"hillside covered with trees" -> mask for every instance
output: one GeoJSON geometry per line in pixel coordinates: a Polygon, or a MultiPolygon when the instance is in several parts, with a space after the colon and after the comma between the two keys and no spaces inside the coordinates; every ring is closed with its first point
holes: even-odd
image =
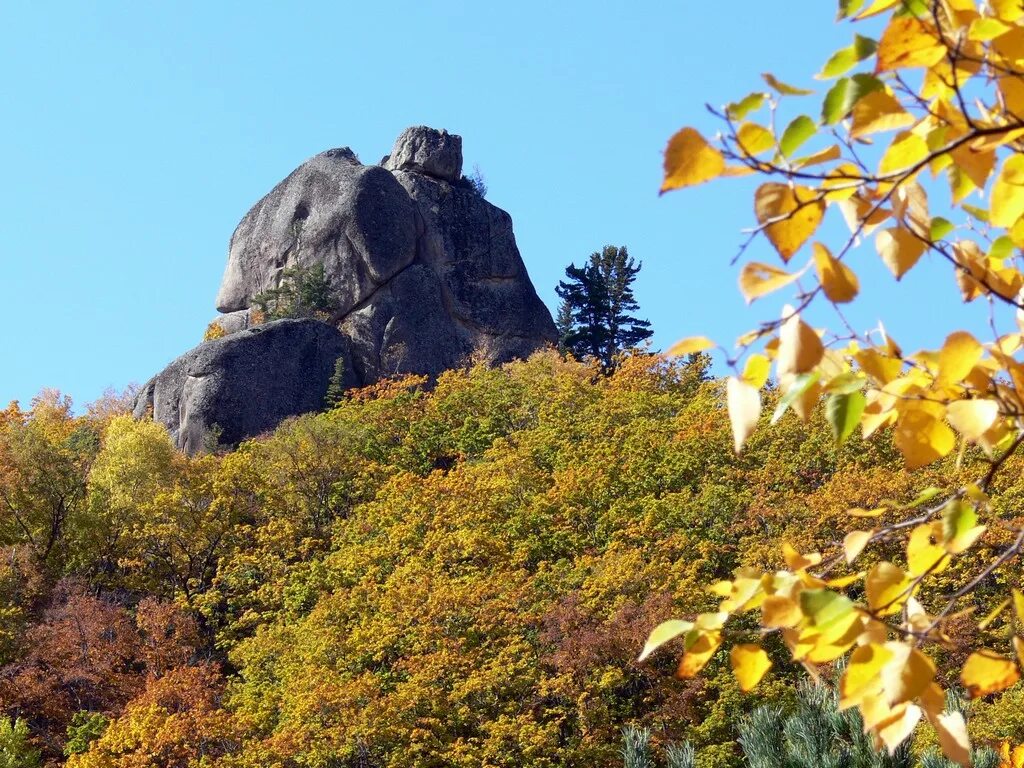
{"type": "MultiPolygon", "coordinates": [[[[838,450],[823,418],[805,426],[792,416],[754,435],[738,460],[721,404],[721,383],[707,377],[707,358],[697,355],[684,363],[636,353],[605,377],[598,368],[544,352],[497,369],[479,365],[445,373],[430,392],[410,377],[351,392],[332,410],[297,418],[233,451],[189,457],[174,450],[162,426],[124,416],[113,398],[73,416],[68,400],[49,392],[23,410],[14,404],[0,414],[0,500],[3,525],[0,696],[5,717],[0,746],[8,765],[119,768],[150,766],[587,766],[620,764],[621,728],[648,726],[655,744],[690,740],[701,766],[737,765],[737,719],[764,701],[789,708],[798,667],[768,643],[775,666],[753,696],[741,695],[726,658],[717,658],[698,680],[676,681],[674,654],[666,650],[639,664],[637,654],[652,626],[676,613],[712,610],[718,599],[703,588],[741,568],[778,567],[782,539],[799,549],[841,536],[850,503],[871,509],[887,499],[911,501],[927,477],[911,477],[887,441],[851,441],[838,450]]],[[[1016,688],[971,721],[979,737],[1024,738],[1016,688]]],[[[1017,463],[999,489],[1011,517],[1021,475],[1017,463]]],[[[934,475],[947,483],[957,472],[944,465],[934,475]]]]}

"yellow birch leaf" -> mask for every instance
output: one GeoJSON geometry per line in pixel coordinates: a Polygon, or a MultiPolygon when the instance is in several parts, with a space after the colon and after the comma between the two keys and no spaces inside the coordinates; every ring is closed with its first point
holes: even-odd
{"type": "Polygon", "coordinates": [[[771,132],[759,124],[751,122],[746,122],[739,127],[736,136],[739,147],[747,155],[754,156],[775,147],[775,139],[771,132]]]}
{"type": "Polygon", "coordinates": [[[928,206],[927,195],[923,187],[915,180],[910,180],[900,185],[895,191],[893,196],[894,204],[893,209],[897,216],[904,220],[911,232],[924,241],[929,240],[931,219],[928,213],[928,206]]]}
{"type": "Polygon", "coordinates": [[[1007,22],[1014,22],[1024,16],[1024,7],[1022,7],[1020,0],[989,0],[989,4],[996,16],[1000,19],[1007,22]]]}
{"type": "Polygon", "coordinates": [[[884,175],[898,171],[903,171],[914,166],[929,155],[929,150],[927,142],[923,137],[913,132],[905,132],[897,135],[881,158],[879,166],[879,173],[884,175]]]}
{"type": "MultiPolygon", "coordinates": [[[[796,397],[790,404],[792,410],[803,423],[808,422],[821,396],[823,388],[818,378],[813,374],[808,374],[812,376],[812,381],[796,397]]],[[[793,374],[786,374],[779,377],[780,389],[787,393],[795,386],[794,382],[801,380],[801,376],[793,374]]]]}
{"type": "Polygon", "coordinates": [[[793,188],[781,183],[771,182],[760,185],[755,194],[755,214],[759,223],[765,227],[765,234],[785,262],[792,256],[816,231],[824,216],[825,205],[813,189],[798,186],[793,188]]]}
{"type": "Polygon", "coordinates": [[[882,507],[871,509],[866,509],[857,507],[859,508],[849,508],[846,513],[853,517],[864,518],[875,518],[880,516],[886,512],[888,508],[882,507]]]}
{"type": "Polygon", "coordinates": [[[690,128],[683,128],[671,138],[665,152],[664,165],[665,178],[661,187],[661,193],[683,187],[704,183],[721,175],[725,168],[725,161],[720,152],[709,144],[697,130],[690,128]]]}
{"type": "Polygon", "coordinates": [[[902,0],[875,0],[856,17],[859,19],[863,19],[883,13],[894,6],[904,1],[902,0]]]}
{"type": "Polygon", "coordinates": [[[917,120],[912,114],[906,111],[895,97],[883,90],[876,90],[861,98],[852,109],[852,124],[850,130],[850,137],[858,138],[869,134],[908,127],[917,120]]]}
{"type": "Polygon", "coordinates": [[[825,193],[826,200],[845,200],[854,196],[857,192],[859,186],[865,179],[863,172],[856,166],[851,163],[843,163],[828,171],[826,179],[822,181],[821,186],[823,190],[830,190],[825,193]]]}
{"type": "Polygon", "coordinates": [[[893,715],[877,724],[876,732],[890,754],[894,754],[898,747],[909,737],[920,720],[922,715],[922,710],[918,706],[911,704],[903,704],[896,708],[893,715]]]}
{"type": "Polygon", "coordinates": [[[715,583],[708,587],[708,591],[721,597],[727,597],[732,593],[733,587],[733,582],[727,580],[723,580],[715,583]]]}
{"type": "Polygon", "coordinates": [[[730,377],[727,381],[727,405],[734,439],[735,451],[740,453],[744,444],[756,427],[761,412],[761,397],[758,389],[736,377],[730,377]]]}
{"type": "Polygon", "coordinates": [[[829,147],[807,156],[794,160],[793,164],[795,168],[802,169],[841,158],[841,151],[838,145],[832,145],[829,147]]]}
{"type": "MultiPolygon", "coordinates": [[[[887,704],[881,695],[865,695],[859,706],[859,710],[863,721],[864,733],[870,732],[893,714],[894,709],[887,704]]],[[[876,749],[881,749],[881,743],[876,743],[876,749]]],[[[901,704],[901,708],[905,706],[901,704]]]]}
{"type": "Polygon", "coordinates": [[[787,628],[796,626],[803,617],[798,604],[793,600],[782,595],[771,595],[767,596],[761,606],[762,625],[767,628],[787,628]]]}
{"type": "Polygon", "coordinates": [[[748,304],[760,297],[786,286],[799,278],[800,273],[789,273],[782,269],[767,264],[756,262],[749,262],[744,265],[739,276],[739,288],[748,304]]]}
{"type": "Polygon", "coordinates": [[[777,79],[770,73],[763,73],[762,77],[768,85],[781,94],[786,95],[812,95],[814,91],[795,87],[782,82],[777,79]]]}
{"type": "Polygon", "coordinates": [[[907,229],[900,227],[895,227],[880,231],[876,237],[876,248],[884,263],[898,280],[917,263],[926,248],[926,243],[907,229]]]}
{"type": "Polygon", "coordinates": [[[710,660],[718,649],[721,643],[721,632],[707,632],[701,634],[693,644],[685,650],[676,672],[676,676],[681,679],[691,678],[697,675],[710,660]]]}
{"type": "Polygon", "coordinates": [[[799,571],[819,564],[822,558],[820,553],[810,553],[805,555],[800,553],[788,542],[784,541],[782,547],[784,561],[789,569],[793,571],[799,571]]]}
{"type": "Polygon", "coordinates": [[[732,647],[730,654],[730,659],[733,671],[742,692],[748,692],[756,686],[771,667],[772,663],[763,649],[755,644],[742,644],[732,647]]]}
{"type": "Polygon", "coordinates": [[[873,535],[874,531],[862,531],[856,530],[850,532],[844,537],[843,544],[844,551],[847,563],[851,564],[863,550],[870,540],[873,535]]]}
{"type": "Polygon", "coordinates": [[[943,712],[945,707],[945,694],[941,687],[937,683],[933,682],[923,690],[918,699],[918,701],[922,708],[928,716],[930,720],[934,720],[937,716],[943,712]]]}
{"type": "Polygon", "coordinates": [[[976,42],[986,42],[1004,34],[1012,29],[1008,25],[995,18],[987,16],[979,16],[969,24],[967,39],[976,42]]]}
{"type": "Polygon", "coordinates": [[[990,223],[995,226],[1009,228],[1013,226],[1024,213],[1024,155],[1014,154],[1006,159],[992,188],[990,210],[990,223]]]}
{"type": "Polygon", "coordinates": [[[720,605],[720,613],[748,611],[758,607],[765,597],[763,581],[760,577],[756,578],[738,577],[732,584],[731,594],[720,605]]]}
{"type": "Polygon", "coordinates": [[[764,355],[755,353],[749,356],[746,361],[742,378],[747,383],[751,386],[760,389],[764,386],[767,381],[770,371],[771,364],[769,358],[764,355]]]}
{"type": "Polygon", "coordinates": [[[694,623],[682,620],[668,620],[660,624],[651,632],[637,661],[642,661],[664,644],[693,629],[694,623]]]}
{"type": "Polygon", "coordinates": [[[851,600],[844,595],[825,589],[805,589],[799,593],[801,610],[809,620],[809,629],[821,636],[815,638],[815,644],[819,642],[829,642],[841,638],[846,635],[852,625],[859,622],[860,616],[851,600]]]}
{"type": "Polygon", "coordinates": [[[720,175],[725,178],[734,178],[746,176],[754,174],[756,171],[755,169],[746,165],[727,165],[720,175]]]}
{"type": "Polygon", "coordinates": [[[939,353],[938,368],[936,383],[940,385],[956,384],[962,381],[972,370],[982,357],[984,350],[980,343],[969,333],[962,331],[957,331],[947,337],[939,353]]]}
{"type": "MultiPolygon", "coordinates": [[[[839,209],[851,232],[860,235],[868,235],[886,220],[892,216],[892,210],[884,208],[876,208],[874,204],[857,195],[844,199],[837,200],[839,209]]],[[[829,192],[829,197],[833,196],[829,192]]]]}
{"type": "Polygon", "coordinates": [[[730,615],[728,612],[720,611],[711,613],[703,613],[699,614],[694,622],[694,626],[696,630],[706,631],[711,630],[719,630],[724,626],[730,615]]]}
{"type": "Polygon", "coordinates": [[[856,352],[854,356],[863,371],[873,378],[878,384],[884,385],[896,379],[899,375],[903,366],[902,360],[883,354],[875,349],[864,349],[856,352]]]}
{"type": "Polygon", "coordinates": [[[1024,135],[1024,128],[1017,128],[1000,133],[982,136],[969,143],[968,147],[972,151],[979,154],[986,153],[991,153],[994,162],[994,150],[1006,144],[1017,141],[1024,135]]]}
{"type": "Polygon", "coordinates": [[[845,588],[851,584],[862,580],[865,576],[864,572],[859,572],[861,573],[850,574],[846,576],[830,579],[826,583],[827,586],[839,589],[845,588]]]}
{"type": "Polygon", "coordinates": [[[946,49],[933,25],[926,23],[912,15],[894,16],[884,31],[878,43],[876,73],[898,70],[915,67],[930,67],[940,61],[946,55],[946,49]]]}
{"type": "Polygon", "coordinates": [[[779,335],[779,344],[777,354],[777,371],[780,376],[801,374],[813,370],[824,357],[824,348],[819,336],[814,330],[800,319],[799,315],[794,313],[782,324],[779,335]]]}
{"type": "Polygon", "coordinates": [[[908,540],[907,550],[908,571],[917,577],[927,572],[936,573],[947,568],[949,561],[948,555],[943,544],[943,531],[941,521],[933,523],[925,523],[918,526],[913,530],[908,540]]]}
{"type": "Polygon", "coordinates": [[[881,671],[892,657],[892,652],[883,645],[873,643],[858,647],[850,656],[846,670],[843,674],[839,686],[840,694],[839,709],[843,710],[859,705],[866,695],[880,695],[882,687],[881,671]]]}
{"type": "Polygon", "coordinates": [[[975,698],[1006,689],[1016,683],[1020,675],[1017,664],[987,649],[972,653],[967,659],[961,671],[961,682],[971,698],[975,698]]]}
{"type": "Polygon", "coordinates": [[[906,601],[910,596],[910,588],[911,580],[910,576],[897,566],[891,563],[882,561],[876,564],[870,569],[865,580],[865,588],[868,606],[873,613],[879,616],[886,616],[899,612],[906,601]]]}
{"type": "Polygon", "coordinates": [[[701,352],[716,346],[714,342],[703,336],[695,336],[682,339],[670,347],[667,353],[670,356],[681,356],[701,352]]]}
{"type": "Polygon", "coordinates": [[[999,408],[998,403],[992,400],[961,400],[948,404],[946,416],[947,420],[967,441],[976,442],[992,427],[999,415],[999,408]]]}
{"type": "Polygon", "coordinates": [[[999,63],[1012,70],[1019,71],[1019,64],[1024,58],[1024,29],[1019,25],[1013,25],[1009,32],[996,38],[991,41],[991,52],[997,60],[1002,59],[999,63]]]}
{"type": "Polygon", "coordinates": [[[834,303],[844,303],[852,301],[859,292],[859,282],[855,273],[839,260],[835,259],[824,245],[817,242],[813,244],[814,262],[821,286],[827,298],[834,303]]]}
{"type": "Polygon", "coordinates": [[[952,451],[956,443],[955,433],[947,426],[933,415],[925,411],[913,410],[905,413],[901,416],[894,431],[894,443],[904,458],[907,469],[914,469],[924,466],[942,458],[952,451]]]}
{"type": "Polygon", "coordinates": [[[815,663],[829,663],[845,655],[857,642],[863,633],[863,623],[858,615],[854,621],[850,623],[845,632],[835,637],[830,633],[823,633],[815,638],[809,651],[806,656],[806,660],[815,663]]]}
{"type": "Polygon", "coordinates": [[[936,670],[933,662],[921,651],[915,647],[904,642],[890,641],[884,645],[891,653],[890,661],[881,669],[882,686],[886,702],[892,706],[914,700],[932,684],[936,670]]]}
{"type": "Polygon", "coordinates": [[[995,166],[996,158],[995,152],[991,150],[980,150],[965,145],[961,145],[950,153],[953,162],[957,168],[964,173],[976,188],[983,189],[995,166]]]}
{"type": "Polygon", "coordinates": [[[933,725],[937,733],[941,750],[948,759],[962,768],[972,768],[971,751],[970,743],[965,722],[962,714],[958,712],[948,712],[939,715],[933,719],[933,725]]]}

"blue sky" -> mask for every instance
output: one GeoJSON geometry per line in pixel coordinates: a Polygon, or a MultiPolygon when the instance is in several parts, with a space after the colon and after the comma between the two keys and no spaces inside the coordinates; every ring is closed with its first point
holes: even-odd
{"type": "MultiPolygon", "coordinates": [[[[854,29],[835,23],[831,0],[619,3],[601,2],[305,2],[43,3],[9,0],[0,7],[0,92],[6,115],[0,126],[4,176],[0,191],[0,347],[3,351],[0,402],[28,399],[43,386],[60,388],[84,404],[106,388],[144,380],[198,342],[212,317],[230,233],[250,206],[304,159],[326,148],[349,145],[368,163],[381,158],[404,126],[427,123],[463,135],[467,168],[479,165],[490,189],[488,199],[511,213],[521,251],[540,296],[555,310],[554,288],[566,265],[607,244],[625,244],[644,265],[635,292],[656,331],[656,347],[698,332],[729,342],[775,309],[742,304],[729,263],[751,218],[750,183],[730,181],[658,197],[662,147],[682,124],[715,130],[702,105],[729,101],[761,87],[760,72],[806,83],[832,51],[848,42],[854,29]]],[[[957,301],[954,290],[924,271],[906,278],[915,299],[874,266],[866,268],[864,307],[853,319],[866,329],[882,315],[905,347],[934,340],[938,321],[921,314],[938,301],[957,301]]],[[[816,115],[820,95],[802,109],[816,115]]]]}

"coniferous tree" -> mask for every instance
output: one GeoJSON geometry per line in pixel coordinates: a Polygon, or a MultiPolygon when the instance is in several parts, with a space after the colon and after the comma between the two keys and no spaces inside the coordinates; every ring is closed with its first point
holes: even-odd
{"type": "Polygon", "coordinates": [[[580,357],[590,356],[600,360],[605,370],[613,369],[617,354],[624,350],[635,347],[651,336],[650,323],[633,315],[639,308],[632,289],[632,285],[642,265],[635,262],[628,254],[626,247],[605,246],[602,251],[591,254],[588,263],[581,268],[571,264],[566,269],[567,281],[561,281],[556,290],[562,301],[558,316],[559,344],[562,349],[580,357]]]}

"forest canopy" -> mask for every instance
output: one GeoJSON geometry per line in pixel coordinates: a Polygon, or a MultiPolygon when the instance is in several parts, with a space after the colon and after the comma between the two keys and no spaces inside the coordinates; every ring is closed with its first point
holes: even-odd
{"type": "MultiPolygon", "coordinates": [[[[190,458],[172,450],[163,428],[106,409],[75,417],[67,400],[51,393],[24,410],[12,405],[0,417],[0,480],[5,556],[0,573],[0,695],[12,746],[40,752],[41,764],[86,768],[151,766],[583,766],[619,764],[622,726],[649,726],[655,746],[689,740],[701,766],[738,766],[737,719],[764,701],[786,706],[801,670],[773,639],[764,645],[775,664],[753,696],[742,696],[725,657],[711,661],[700,679],[677,681],[671,651],[636,662],[648,629],[682,611],[712,611],[719,600],[702,586],[731,577],[736,568],[782,568],[779,539],[801,550],[842,535],[850,502],[871,510],[888,498],[911,502],[920,483],[971,475],[950,461],[912,477],[891,443],[854,438],[838,447],[824,418],[784,420],[753,435],[737,460],[721,405],[724,384],[709,378],[706,356],[675,363],[638,352],[605,377],[598,366],[564,360],[553,350],[497,369],[477,366],[445,373],[430,392],[412,377],[350,392],[333,410],[289,420],[273,433],[226,452],[190,458]]],[[[987,704],[976,735],[1024,740],[1017,688],[987,704]]],[[[1021,464],[1015,457],[993,491],[993,501],[1015,517],[1021,464]]],[[[953,650],[938,675],[952,684],[961,657],[953,650]]],[[[975,556],[986,558],[999,544],[980,543],[975,556]]],[[[874,563],[892,555],[885,549],[864,556],[874,563]]]]}

